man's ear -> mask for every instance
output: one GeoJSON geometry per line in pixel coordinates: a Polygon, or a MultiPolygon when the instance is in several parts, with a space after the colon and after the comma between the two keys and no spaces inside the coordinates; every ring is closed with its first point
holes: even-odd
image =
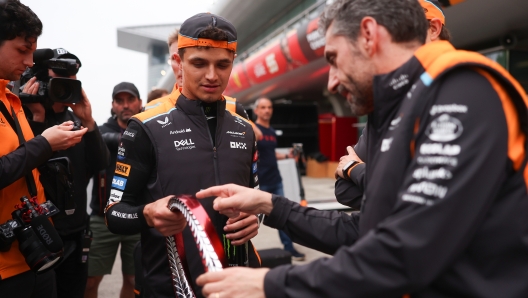
{"type": "Polygon", "coordinates": [[[428,32],[429,30],[430,41],[435,41],[439,40],[439,37],[441,33],[443,25],[440,19],[436,18],[434,18],[429,21],[429,27],[428,32]]]}
{"type": "Polygon", "coordinates": [[[173,59],[179,64],[181,64],[181,60],[180,56],[176,53],[173,54],[173,59]]]}
{"type": "Polygon", "coordinates": [[[363,50],[370,57],[375,51],[378,41],[378,28],[379,26],[374,18],[370,17],[364,17],[360,24],[360,30],[358,38],[358,45],[359,49],[363,50]]]}

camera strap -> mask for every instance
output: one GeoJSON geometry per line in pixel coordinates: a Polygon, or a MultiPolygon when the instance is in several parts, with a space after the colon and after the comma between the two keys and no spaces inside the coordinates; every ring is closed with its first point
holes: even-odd
{"type": "MultiPolygon", "coordinates": [[[[0,100],[0,110],[16,133],[18,137],[20,146],[26,142],[23,135],[20,124],[16,116],[15,110],[11,107],[11,117],[7,116],[10,114],[7,109],[4,103],[0,100]]],[[[29,194],[30,192],[31,197],[35,197],[37,195],[36,186],[32,172],[25,175],[28,188],[29,194]]]]}

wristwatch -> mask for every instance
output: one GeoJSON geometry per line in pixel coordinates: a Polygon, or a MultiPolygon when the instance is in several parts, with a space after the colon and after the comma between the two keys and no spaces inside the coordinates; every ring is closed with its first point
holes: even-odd
{"type": "Polygon", "coordinates": [[[342,172],[343,176],[346,180],[350,180],[350,178],[348,174],[349,170],[356,165],[360,163],[360,162],[353,160],[351,160],[343,167],[342,172]]]}

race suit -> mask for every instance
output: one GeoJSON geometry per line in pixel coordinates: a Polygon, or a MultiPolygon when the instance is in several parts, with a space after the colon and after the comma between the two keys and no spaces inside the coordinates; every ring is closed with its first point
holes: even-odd
{"type": "MultiPolygon", "coordinates": [[[[143,215],[143,209],[145,205],[168,195],[193,194],[200,190],[216,185],[231,183],[258,188],[256,143],[251,125],[245,119],[226,109],[227,100],[218,101],[216,107],[216,133],[211,135],[208,121],[205,116],[201,101],[188,99],[180,95],[173,109],[153,108],[133,117],[124,133],[118,150],[116,170],[106,213],[107,224],[111,231],[118,234],[130,234],[141,232],[142,262],[145,281],[143,293],[146,297],[174,297],[174,293],[167,255],[166,239],[155,229],[148,226],[143,215]]],[[[202,297],[201,289],[196,286],[195,279],[204,272],[202,261],[191,232],[188,227],[183,232],[186,258],[194,291],[197,297],[202,297]]],[[[221,240],[227,218],[212,209],[213,197],[200,201],[207,212],[221,240]]],[[[254,267],[259,265],[256,253],[250,244],[249,255],[250,266],[254,267]]]]}
{"type": "Polygon", "coordinates": [[[448,42],[436,42],[421,47],[409,61],[391,73],[374,77],[374,112],[370,113],[365,155],[364,195],[360,211],[349,215],[335,211],[323,211],[302,207],[281,197],[273,196],[273,210],[263,223],[287,232],[295,242],[335,256],[330,259],[323,258],[304,266],[282,266],[267,272],[264,284],[266,297],[401,297],[406,294],[415,297],[528,297],[528,284],[525,279],[528,273],[528,200],[525,177],[526,157],[527,100],[523,89],[501,66],[477,54],[456,50],[448,42]]]}

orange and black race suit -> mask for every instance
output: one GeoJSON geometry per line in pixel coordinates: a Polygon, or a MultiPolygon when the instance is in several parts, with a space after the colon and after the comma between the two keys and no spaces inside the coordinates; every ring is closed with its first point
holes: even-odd
{"type": "MultiPolygon", "coordinates": [[[[167,255],[166,239],[156,229],[148,227],[143,215],[143,209],[146,204],[170,195],[189,194],[193,195],[200,190],[216,185],[231,183],[251,187],[258,187],[256,143],[252,128],[246,119],[226,108],[227,99],[216,102],[216,113],[206,115],[204,103],[198,100],[189,100],[180,94],[175,106],[167,110],[162,107],[153,108],[133,117],[123,135],[118,150],[116,169],[106,213],[106,218],[109,229],[116,234],[132,234],[141,232],[142,264],[145,280],[142,293],[145,297],[175,297],[167,255]],[[215,119],[216,129],[212,130],[210,124],[215,119]]],[[[190,281],[198,298],[202,297],[201,290],[195,285],[195,280],[204,270],[201,257],[188,226],[183,233],[186,258],[190,274],[190,281]]],[[[207,212],[221,240],[227,218],[212,209],[213,198],[199,200],[207,212]]],[[[249,251],[249,265],[258,266],[258,259],[251,245],[249,251]]]]}
{"type": "Polygon", "coordinates": [[[264,223],[288,233],[293,241],[333,255],[333,259],[319,259],[303,267],[283,266],[271,270],[265,277],[265,297],[401,297],[408,294],[412,297],[528,297],[528,284],[525,279],[528,274],[528,198],[525,178],[527,114],[526,95],[518,83],[500,66],[477,54],[455,50],[448,42],[435,42],[419,49],[409,61],[394,71],[374,78],[374,111],[369,116],[369,125],[361,158],[365,161],[363,189],[355,190],[363,195],[360,211],[349,215],[339,212],[326,212],[302,207],[281,197],[273,196],[274,209],[264,223]]]}

